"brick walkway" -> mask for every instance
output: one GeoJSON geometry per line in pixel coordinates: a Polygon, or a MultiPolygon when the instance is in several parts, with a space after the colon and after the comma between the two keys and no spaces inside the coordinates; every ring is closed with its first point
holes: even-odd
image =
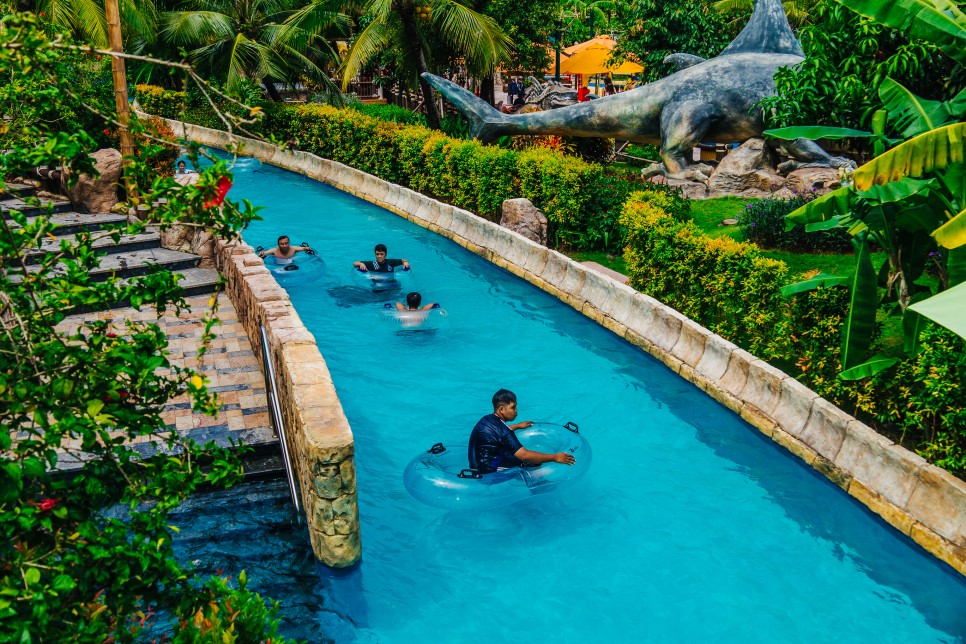
{"type": "MultiPolygon", "coordinates": [[[[124,333],[124,322],[129,319],[157,323],[167,335],[169,342],[169,361],[174,365],[195,368],[207,378],[209,390],[217,392],[221,408],[216,418],[192,412],[187,396],[181,396],[169,402],[161,416],[168,429],[175,429],[183,436],[189,437],[201,444],[213,439],[219,445],[228,446],[231,438],[242,444],[276,443],[268,413],[263,374],[245,331],[229,298],[222,292],[218,295],[220,324],[212,328],[216,336],[205,355],[199,360],[197,353],[203,325],[200,320],[208,308],[209,295],[186,299],[193,309],[177,318],[172,310],[157,320],[153,311],[139,311],[130,308],[118,309],[69,317],[59,327],[66,329],[77,326],[88,320],[106,320],[115,324],[119,333],[124,333]]],[[[140,437],[135,448],[144,455],[154,452],[149,437],[140,437]]],[[[63,465],[69,468],[73,459],[63,459],[63,465]]]]}

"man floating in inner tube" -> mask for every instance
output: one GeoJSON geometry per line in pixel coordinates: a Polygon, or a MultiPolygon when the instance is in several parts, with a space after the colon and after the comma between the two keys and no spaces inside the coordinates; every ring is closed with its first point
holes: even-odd
{"type": "Polygon", "coordinates": [[[277,243],[277,247],[266,250],[263,250],[258,253],[259,257],[264,258],[269,255],[274,256],[276,264],[287,264],[291,263],[296,253],[301,252],[308,252],[314,255],[314,250],[307,246],[291,246],[289,237],[284,235],[278,238],[277,243]]]}
{"type": "Polygon", "coordinates": [[[525,421],[511,425],[507,424],[518,416],[517,401],[514,393],[506,389],[501,389],[494,394],[492,401],[494,412],[481,418],[472,431],[469,442],[468,452],[469,466],[481,474],[487,474],[502,469],[516,467],[527,464],[538,464],[554,462],[570,465],[575,463],[575,457],[566,451],[552,454],[527,450],[513,432],[533,426],[533,421],[525,421]]]}
{"type": "Polygon", "coordinates": [[[357,269],[364,272],[393,272],[395,268],[402,266],[403,269],[409,270],[410,266],[408,260],[404,258],[403,259],[387,258],[387,247],[383,244],[378,244],[374,247],[375,257],[375,261],[357,261],[352,264],[357,269]]]}

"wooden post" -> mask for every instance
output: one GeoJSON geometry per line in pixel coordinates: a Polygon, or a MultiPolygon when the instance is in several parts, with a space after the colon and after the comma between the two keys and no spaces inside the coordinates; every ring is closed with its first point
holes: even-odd
{"type": "MultiPolygon", "coordinates": [[[[120,146],[120,152],[124,158],[123,165],[127,167],[134,152],[132,138],[128,125],[130,121],[130,109],[128,99],[125,63],[123,58],[118,56],[111,56],[112,72],[119,126],[120,146]]],[[[123,53],[123,45],[118,0],[105,0],[105,9],[110,48],[112,52],[123,53]]],[[[131,187],[128,181],[127,173],[125,173],[125,186],[129,197],[133,196],[131,187]]]]}

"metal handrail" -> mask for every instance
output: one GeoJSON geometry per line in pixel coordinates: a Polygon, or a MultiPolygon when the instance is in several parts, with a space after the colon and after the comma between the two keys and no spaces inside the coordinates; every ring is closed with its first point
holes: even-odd
{"type": "Polygon", "coordinates": [[[272,424],[279,438],[288,486],[298,522],[300,525],[302,520],[302,510],[288,448],[288,443],[280,408],[276,386],[276,377],[266,334],[265,327],[260,324],[261,344],[263,363],[263,370],[266,387],[266,397],[268,402],[272,424]]]}

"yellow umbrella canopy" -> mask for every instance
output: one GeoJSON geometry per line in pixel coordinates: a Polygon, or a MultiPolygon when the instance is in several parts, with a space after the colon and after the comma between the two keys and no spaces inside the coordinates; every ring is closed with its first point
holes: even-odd
{"type": "Polygon", "coordinates": [[[602,35],[587,41],[573,45],[562,50],[562,52],[570,56],[571,56],[589,47],[600,46],[608,49],[612,49],[616,46],[616,42],[608,35],[602,35]]]}
{"type": "Polygon", "coordinates": [[[631,74],[643,71],[643,67],[639,64],[629,61],[610,65],[606,62],[610,59],[613,46],[591,45],[579,51],[565,61],[561,61],[561,73],[572,74],[582,74],[589,75],[605,73],[622,74],[631,74]]]}

